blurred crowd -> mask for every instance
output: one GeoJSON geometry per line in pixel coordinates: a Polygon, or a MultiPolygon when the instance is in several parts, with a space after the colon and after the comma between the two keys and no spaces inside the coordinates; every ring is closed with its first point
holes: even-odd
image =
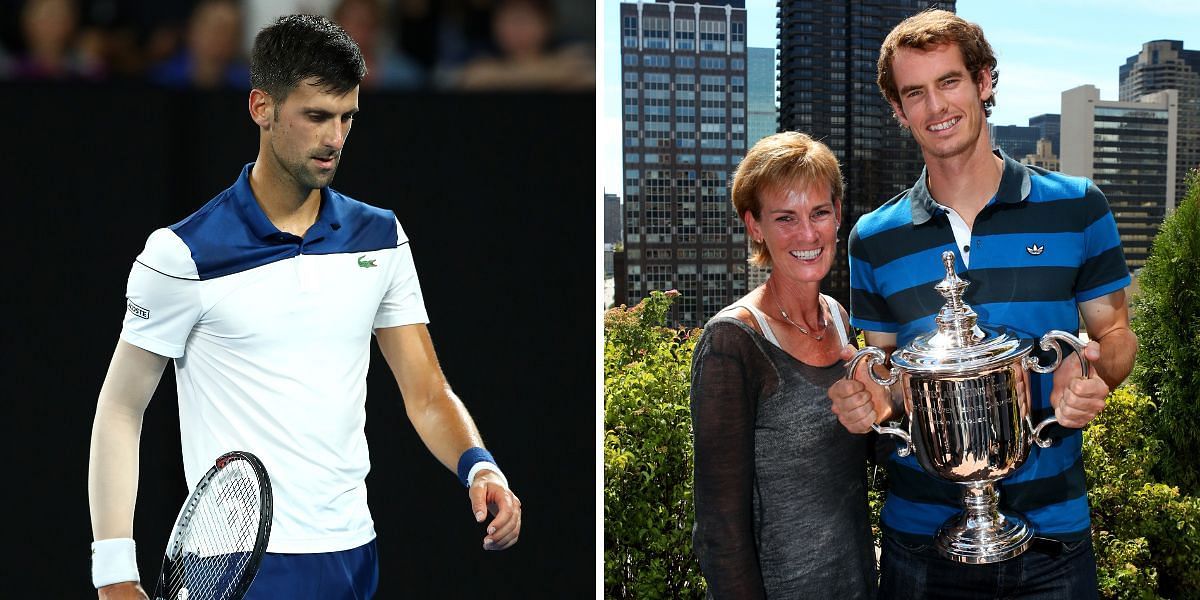
{"type": "Polygon", "coordinates": [[[31,81],[84,81],[147,80],[163,86],[203,89],[249,89],[248,55],[256,32],[279,16],[292,13],[324,14],[337,22],[360,44],[369,70],[363,89],[508,90],[592,90],[595,82],[594,5],[574,0],[0,0],[0,80],[31,81]]]}

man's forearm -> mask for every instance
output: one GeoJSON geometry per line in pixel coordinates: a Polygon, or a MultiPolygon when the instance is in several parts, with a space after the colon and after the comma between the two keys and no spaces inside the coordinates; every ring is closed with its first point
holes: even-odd
{"type": "Polygon", "coordinates": [[[420,438],[433,455],[451,471],[456,471],[459,458],[463,451],[474,446],[483,446],[481,437],[473,421],[465,407],[451,390],[436,392],[425,402],[406,403],[406,412],[420,438]]]}
{"type": "Polygon", "coordinates": [[[1108,332],[1102,337],[1095,340],[1100,346],[1101,357],[1092,366],[1098,376],[1104,380],[1110,389],[1115,389],[1126,379],[1133,367],[1135,359],[1137,346],[1137,338],[1133,331],[1126,327],[1118,327],[1108,332]]]}
{"type": "Polygon", "coordinates": [[[161,378],[167,359],[121,341],[117,345],[98,399],[90,446],[88,490],[94,540],[132,537],[134,507],[138,482],[140,434],[144,412],[161,378]]]}
{"type": "Polygon", "coordinates": [[[441,371],[425,325],[412,325],[376,329],[376,336],[380,349],[391,369],[402,394],[407,416],[425,445],[440,462],[453,472],[457,472],[458,461],[462,453],[473,446],[482,446],[481,438],[466,408],[453,392],[441,371]]]}
{"type": "Polygon", "coordinates": [[[88,481],[88,489],[93,536],[95,540],[132,537],[134,508],[136,500],[139,468],[139,441],[143,413],[101,402],[98,406],[91,439],[88,481]]]}

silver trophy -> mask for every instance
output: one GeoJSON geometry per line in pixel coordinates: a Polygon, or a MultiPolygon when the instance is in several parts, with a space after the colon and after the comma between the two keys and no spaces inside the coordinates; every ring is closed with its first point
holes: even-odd
{"type": "Polygon", "coordinates": [[[947,276],[934,287],[947,300],[935,319],[937,330],[915,337],[907,346],[892,353],[889,378],[880,378],[873,368],[885,363],[885,353],[877,347],[864,347],[848,362],[846,378],[851,377],[860,360],[866,359],[871,378],[887,388],[901,381],[909,430],[873,425],[875,430],[904,440],[897,453],[907,457],[915,448],[918,461],[929,474],[962,485],[964,511],[946,521],[935,536],[935,546],[942,555],[954,561],[973,564],[992,563],[1015,557],[1027,549],[1035,533],[1021,514],[999,511],[995,482],[1011,474],[1025,462],[1033,442],[1045,448],[1052,442],[1041,437],[1042,429],[1058,420],[1052,416],[1033,426],[1030,416],[1028,370],[1048,374],[1058,367],[1064,355],[1055,339],[1074,346],[1086,379],[1090,367],[1083,355],[1083,342],[1071,333],[1055,330],[1046,333],[1038,344],[1043,351],[1055,351],[1054,363],[1043,368],[1031,353],[1033,341],[1018,339],[1006,329],[978,326],[976,313],[961,299],[968,284],[955,274],[953,251],[941,254],[947,276]]]}

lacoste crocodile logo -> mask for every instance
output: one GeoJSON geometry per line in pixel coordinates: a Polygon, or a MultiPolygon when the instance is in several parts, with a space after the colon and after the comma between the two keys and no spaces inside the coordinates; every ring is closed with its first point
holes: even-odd
{"type": "Polygon", "coordinates": [[[1027,247],[1026,248],[1027,253],[1033,256],[1037,256],[1042,254],[1046,248],[1042,245],[1034,244],[1031,246],[1027,247]]]}
{"type": "Polygon", "coordinates": [[[366,259],[364,255],[357,258],[357,263],[360,268],[372,268],[377,266],[375,259],[366,259]]]}

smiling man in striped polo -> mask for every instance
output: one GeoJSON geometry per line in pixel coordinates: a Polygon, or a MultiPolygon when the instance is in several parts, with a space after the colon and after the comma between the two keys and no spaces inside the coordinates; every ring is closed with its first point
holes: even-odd
{"type": "MultiPolygon", "coordinates": [[[[1090,378],[1082,378],[1079,360],[1065,361],[1052,375],[1029,374],[1033,422],[1054,413],[1059,419],[1050,448],[1033,448],[1024,466],[999,483],[1001,508],[1025,514],[1038,536],[1029,551],[1009,560],[983,565],[961,564],[939,556],[931,544],[939,526],[962,508],[960,487],[924,473],[914,457],[888,457],[889,495],[881,514],[883,537],[880,592],[882,598],[977,598],[984,594],[1018,598],[1094,598],[1097,594],[1080,431],[1104,406],[1104,398],[1130,373],[1138,341],[1129,327],[1125,290],[1130,281],[1113,216],[1102,193],[1090,181],[1021,164],[991,147],[986,124],[998,79],[995,57],[980,28],[946,11],[925,11],[902,22],[885,39],[878,62],[878,83],[901,125],[910,131],[921,148],[926,167],[915,185],[859,220],[849,238],[852,294],[851,323],[865,331],[867,343],[890,351],[935,328],[933,318],[944,302],[932,286],[946,274],[939,256],[948,249],[956,254],[956,271],[971,284],[964,299],[979,315],[979,323],[1005,327],[1024,338],[1035,338],[1052,329],[1078,331],[1081,313],[1090,341],[1084,351],[1094,370],[1090,378]]],[[[871,424],[902,415],[884,400],[886,393],[860,373],[856,379],[837,383],[829,392],[835,414],[849,431],[869,432],[871,424]]]]}

